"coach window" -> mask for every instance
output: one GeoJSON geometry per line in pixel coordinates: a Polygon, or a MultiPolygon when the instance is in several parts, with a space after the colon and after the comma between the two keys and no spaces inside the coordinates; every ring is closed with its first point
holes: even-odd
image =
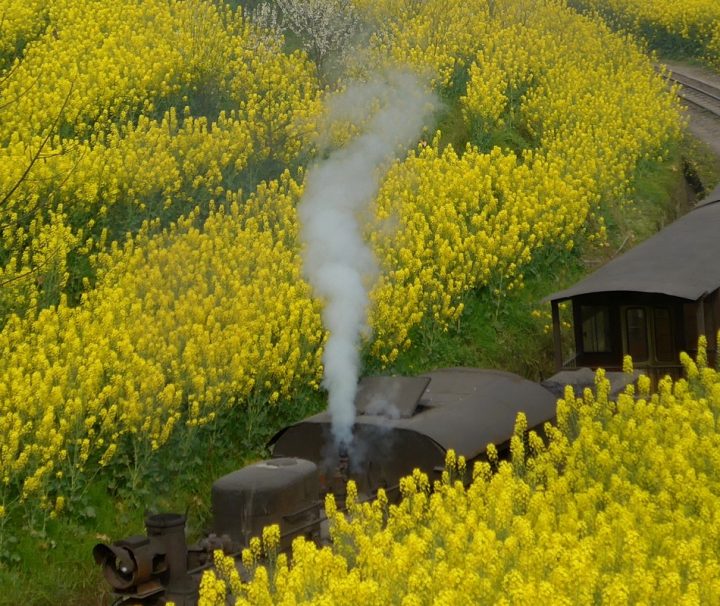
{"type": "Polygon", "coordinates": [[[582,329],[583,351],[587,353],[607,353],[611,352],[610,324],[610,315],[608,306],[581,306],[582,329]]]}
{"type": "Polygon", "coordinates": [[[627,353],[636,361],[648,361],[648,346],[647,319],[645,309],[641,307],[630,307],[625,310],[627,345],[627,353]]]}

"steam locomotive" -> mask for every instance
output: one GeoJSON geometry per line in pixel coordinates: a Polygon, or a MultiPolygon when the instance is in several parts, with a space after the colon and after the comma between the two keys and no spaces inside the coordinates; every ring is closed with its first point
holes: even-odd
{"type": "MultiPolygon", "coordinates": [[[[286,550],[297,535],[321,542],[327,539],[327,525],[322,506],[326,494],[333,493],[342,508],[347,480],[352,479],[357,483],[359,499],[372,499],[382,487],[391,499],[399,495],[399,480],[418,468],[439,479],[448,449],[464,456],[470,465],[484,455],[488,444],[495,444],[500,456],[507,456],[517,414],[524,411],[530,429],[542,430],[544,423],[554,421],[558,383],[537,384],[508,372],[466,368],[441,369],[415,377],[365,377],[358,386],[352,450],[338,451],[331,434],[331,417],[324,411],[283,429],[269,441],[273,458],[253,464],[218,479],[212,486],[212,529],[197,545],[186,545],[183,515],[168,512],[146,518],[146,534],[94,546],[93,555],[118,598],[116,603],[158,606],[172,601],[178,606],[196,605],[201,572],[212,566],[212,554],[216,548],[236,557],[266,525],[279,524],[281,535],[280,550],[286,550]]],[[[629,379],[621,373],[609,373],[611,383],[618,392],[629,379]]]]}

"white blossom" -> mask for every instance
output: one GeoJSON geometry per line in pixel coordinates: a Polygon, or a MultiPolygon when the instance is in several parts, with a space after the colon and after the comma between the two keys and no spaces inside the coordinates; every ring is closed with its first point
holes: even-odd
{"type": "Polygon", "coordinates": [[[303,46],[313,60],[321,67],[329,55],[339,51],[343,51],[358,28],[359,18],[351,0],[275,0],[283,15],[283,25],[301,39],[303,46]]]}
{"type": "Polygon", "coordinates": [[[272,43],[282,43],[283,37],[283,27],[282,18],[276,6],[269,2],[265,2],[256,6],[253,10],[249,11],[248,16],[250,20],[258,29],[258,35],[263,38],[272,43]]]}

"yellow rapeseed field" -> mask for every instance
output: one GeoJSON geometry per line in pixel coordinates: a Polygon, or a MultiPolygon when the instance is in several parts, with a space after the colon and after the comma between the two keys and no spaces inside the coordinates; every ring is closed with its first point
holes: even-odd
{"type": "MultiPolygon", "coordinates": [[[[165,446],[172,435],[184,435],[251,401],[271,406],[319,383],[324,339],[319,310],[302,275],[295,207],[303,192],[304,164],[312,151],[325,97],[332,95],[303,51],[285,52],[281,43],[257,29],[243,15],[208,0],[50,0],[32,12],[24,0],[3,0],[7,22],[0,43],[5,63],[0,81],[0,221],[3,232],[0,280],[0,518],[24,511],[60,514],[69,497],[123,453],[137,463],[165,446]],[[77,266],[84,263],[93,277],[75,285],[77,266]]],[[[358,10],[373,34],[349,72],[357,78],[398,66],[430,75],[437,92],[459,107],[467,145],[453,149],[429,123],[426,139],[390,166],[365,230],[384,272],[372,293],[372,353],[387,364],[411,343],[413,331],[425,317],[444,325],[460,317],[464,292],[485,287],[504,294],[522,285],[524,266],[546,247],[572,248],[580,241],[605,235],[598,209],[629,197],[633,173],[641,162],[655,162],[679,134],[682,124],[676,100],[633,42],[551,0],[476,0],[460,3],[357,0],[358,10]],[[502,138],[514,132],[512,145],[502,138]]]]}
{"type": "Polygon", "coordinates": [[[612,402],[608,397],[609,383],[600,370],[596,377],[596,388],[577,398],[570,388],[558,403],[558,427],[546,426],[547,444],[533,432],[526,434],[526,421],[520,414],[511,446],[512,461],[497,462],[495,449],[489,449],[489,461],[475,465],[470,486],[464,486],[465,462],[449,451],[443,478],[431,488],[427,477],[418,471],[401,482],[402,502],[389,506],[383,493],[374,503],[355,503],[351,484],[348,513],[337,512],[331,497],[325,503],[331,519],[332,546],[321,548],[301,538],[294,540],[291,557],[277,553],[277,527],[270,528],[243,553],[243,563],[251,569],[251,581],[242,583],[230,559],[217,552],[218,572],[206,572],[202,580],[201,606],[240,605],[422,605],[529,604],[577,605],[608,604],[687,605],[716,604],[720,593],[720,433],[720,373],[705,364],[704,342],[696,362],[683,357],[688,380],[662,380],[652,394],[649,379],[644,376],[612,402]]]}
{"type": "Polygon", "coordinates": [[[597,11],[614,24],[645,37],[652,43],[658,45],[665,50],[679,51],[703,59],[715,67],[720,69],[720,4],[714,0],[684,0],[680,2],[673,0],[572,0],[568,3],[583,9],[597,11]]]}
{"type": "MultiPolygon", "coordinates": [[[[11,18],[8,27],[0,30],[2,37],[27,36],[26,47],[0,81],[0,193],[13,192],[0,206],[0,226],[3,230],[3,262],[0,268],[0,311],[22,314],[58,301],[50,295],[66,288],[70,276],[67,265],[68,252],[87,258],[146,219],[190,213],[199,203],[223,195],[226,185],[245,186],[243,177],[265,162],[291,162],[307,138],[307,118],[317,112],[320,90],[312,65],[300,52],[287,55],[237,14],[204,0],[181,2],[123,0],[117,3],[82,0],[52,0],[36,16],[49,22],[34,38],[11,18]]],[[[6,0],[8,14],[26,15],[25,0],[6,0]]]]}

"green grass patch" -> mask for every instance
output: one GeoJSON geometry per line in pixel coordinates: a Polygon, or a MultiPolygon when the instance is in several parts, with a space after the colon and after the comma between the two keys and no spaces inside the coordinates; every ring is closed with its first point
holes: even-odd
{"type": "Polygon", "coordinates": [[[486,288],[466,294],[464,311],[458,322],[445,328],[432,321],[426,321],[413,332],[413,348],[402,353],[391,367],[385,369],[368,363],[368,372],[413,375],[434,369],[459,366],[500,369],[516,373],[533,380],[541,380],[554,374],[551,325],[549,304],[540,303],[544,297],[571,284],[583,275],[584,268],[579,257],[567,253],[555,266],[556,272],[550,275],[550,266],[542,270],[540,260],[527,270],[524,288],[507,295],[495,296],[486,288]]]}
{"type": "Polygon", "coordinates": [[[701,199],[705,190],[709,191],[720,178],[720,164],[707,147],[688,133],[684,138],[671,148],[665,157],[642,162],[637,168],[633,178],[634,188],[626,198],[604,206],[598,214],[605,222],[608,232],[608,245],[604,247],[586,246],[584,250],[586,264],[589,270],[624,252],[651,236],[689,211],[701,199]]]}
{"type": "Polygon", "coordinates": [[[683,166],[685,177],[693,187],[700,199],[714,189],[720,182],[720,157],[713,152],[705,142],[687,133],[683,145],[683,166]]]}

